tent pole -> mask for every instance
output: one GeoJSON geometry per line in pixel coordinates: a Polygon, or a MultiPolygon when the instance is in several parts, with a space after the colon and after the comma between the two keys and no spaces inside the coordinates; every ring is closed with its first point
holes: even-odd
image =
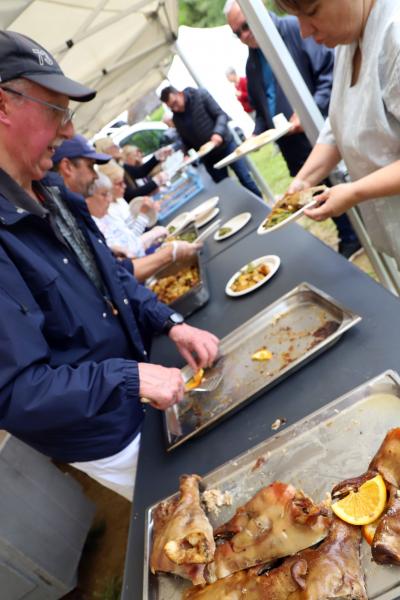
{"type": "MultiPolygon", "coordinates": [[[[237,0],[263,53],[268,59],[269,63],[285,94],[299,117],[305,132],[311,144],[315,144],[324,121],[322,116],[312,96],[298,70],[292,58],[280,36],[262,0],[237,0]]],[[[385,257],[375,250],[367,231],[357,210],[352,207],[347,213],[354,229],[362,244],[382,284],[392,292],[399,293],[400,289],[400,274],[398,270],[389,269],[388,263],[385,257]]]]}
{"type": "MultiPolygon", "coordinates": [[[[249,169],[253,175],[256,182],[269,201],[269,204],[275,202],[273,193],[267,183],[262,176],[252,161],[246,159],[247,164],[249,169]]],[[[183,63],[194,80],[198,87],[207,87],[201,83],[201,79],[191,66],[190,62],[186,56],[179,43],[179,38],[175,45],[177,54],[181,59],[183,63]]],[[[239,137],[235,131],[231,128],[235,140],[238,144],[242,143],[239,137]]]]}

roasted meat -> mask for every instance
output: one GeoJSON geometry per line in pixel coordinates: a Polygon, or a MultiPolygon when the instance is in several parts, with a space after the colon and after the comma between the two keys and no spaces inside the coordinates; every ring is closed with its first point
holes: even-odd
{"type": "Polygon", "coordinates": [[[205,578],[210,582],[226,577],[237,571],[272,561],[295,553],[321,541],[328,533],[331,518],[325,506],[317,506],[300,491],[289,485],[279,482],[275,482],[261,490],[248,502],[239,508],[231,520],[217,529],[214,534],[218,542],[213,562],[206,567],[205,578]]]}
{"type": "Polygon", "coordinates": [[[396,428],[389,431],[371,462],[366,473],[358,477],[342,481],[332,491],[332,499],[339,499],[351,491],[355,491],[367,480],[380,473],[385,480],[389,493],[389,502],[380,520],[372,542],[372,556],[377,563],[400,565],[400,500],[399,496],[400,478],[400,428],[396,428]]]}
{"type": "Polygon", "coordinates": [[[282,565],[263,574],[260,574],[260,567],[238,572],[233,575],[206,586],[192,588],[185,593],[184,600],[332,600],[336,599],[347,600],[367,600],[365,585],[359,559],[360,529],[346,524],[338,519],[334,519],[328,538],[317,548],[304,550],[284,561],[282,565]]]}
{"type": "Polygon", "coordinates": [[[199,487],[200,476],[194,475],[183,475],[180,479],[180,496],[170,501],[163,502],[158,505],[154,513],[154,528],[150,567],[152,572],[166,572],[173,573],[190,580],[195,584],[206,583],[203,574],[205,565],[213,559],[215,548],[212,527],[200,504],[199,487]]]}
{"type": "Polygon", "coordinates": [[[372,548],[372,554],[373,558],[377,563],[384,564],[391,564],[400,565],[400,498],[399,493],[396,487],[390,485],[389,492],[389,499],[387,508],[380,520],[373,539],[372,548]]]}

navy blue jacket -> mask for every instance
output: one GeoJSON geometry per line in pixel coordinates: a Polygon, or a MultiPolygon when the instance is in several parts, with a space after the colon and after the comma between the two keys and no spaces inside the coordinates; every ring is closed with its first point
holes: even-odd
{"type": "Polygon", "coordinates": [[[70,246],[55,234],[48,217],[39,206],[36,214],[17,207],[26,195],[15,182],[0,169],[0,429],[5,429],[36,449],[56,459],[69,462],[93,460],[113,455],[126,447],[139,431],[143,417],[143,410],[139,398],[139,382],[137,362],[146,362],[152,335],[160,331],[172,310],[157,301],[154,294],[139,284],[133,276],[115,260],[91,217],[82,198],[63,189],[62,191],[94,255],[107,289],[109,299],[105,299],[83,270],[70,246]],[[6,198],[13,198],[16,205],[6,198]]]}
{"type": "MultiPolygon", "coordinates": [[[[334,56],[334,52],[324,46],[317,44],[312,38],[302,39],[297,18],[292,16],[278,17],[273,13],[269,13],[285,44],[322,114],[325,118],[328,113],[332,85],[334,56]]],[[[246,72],[248,83],[248,92],[250,100],[256,111],[256,121],[254,133],[259,133],[274,126],[269,111],[263,80],[262,67],[258,51],[250,48],[246,68],[246,72]]],[[[301,134],[286,135],[277,142],[286,161],[292,176],[296,175],[311,151],[311,146],[305,135],[301,134]]],[[[283,113],[288,119],[294,112],[276,78],[276,113],[283,113]]]]}

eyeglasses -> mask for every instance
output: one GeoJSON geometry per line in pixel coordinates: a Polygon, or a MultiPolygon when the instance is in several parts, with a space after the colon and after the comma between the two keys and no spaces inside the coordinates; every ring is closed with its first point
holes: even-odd
{"type": "Polygon", "coordinates": [[[62,116],[60,124],[62,127],[68,124],[73,118],[75,111],[69,108],[64,108],[59,106],[37,98],[31,96],[13,89],[3,85],[0,89],[24,98],[42,105],[46,106],[59,113],[62,113],[62,116]]]}
{"type": "Polygon", "coordinates": [[[245,22],[242,23],[242,24],[238,29],[233,31],[234,34],[240,39],[243,33],[248,32],[250,29],[250,27],[246,20],[245,22]]]}

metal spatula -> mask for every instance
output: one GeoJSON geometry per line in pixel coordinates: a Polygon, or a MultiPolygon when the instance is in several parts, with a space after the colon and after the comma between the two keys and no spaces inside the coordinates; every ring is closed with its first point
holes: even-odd
{"type": "MultiPolygon", "coordinates": [[[[212,367],[206,370],[203,378],[200,384],[196,387],[188,391],[191,393],[194,392],[209,392],[213,391],[218,387],[222,380],[223,376],[223,356],[217,360],[217,361],[212,367]]],[[[184,381],[186,384],[194,375],[192,369],[188,365],[181,370],[184,381]]]]}

